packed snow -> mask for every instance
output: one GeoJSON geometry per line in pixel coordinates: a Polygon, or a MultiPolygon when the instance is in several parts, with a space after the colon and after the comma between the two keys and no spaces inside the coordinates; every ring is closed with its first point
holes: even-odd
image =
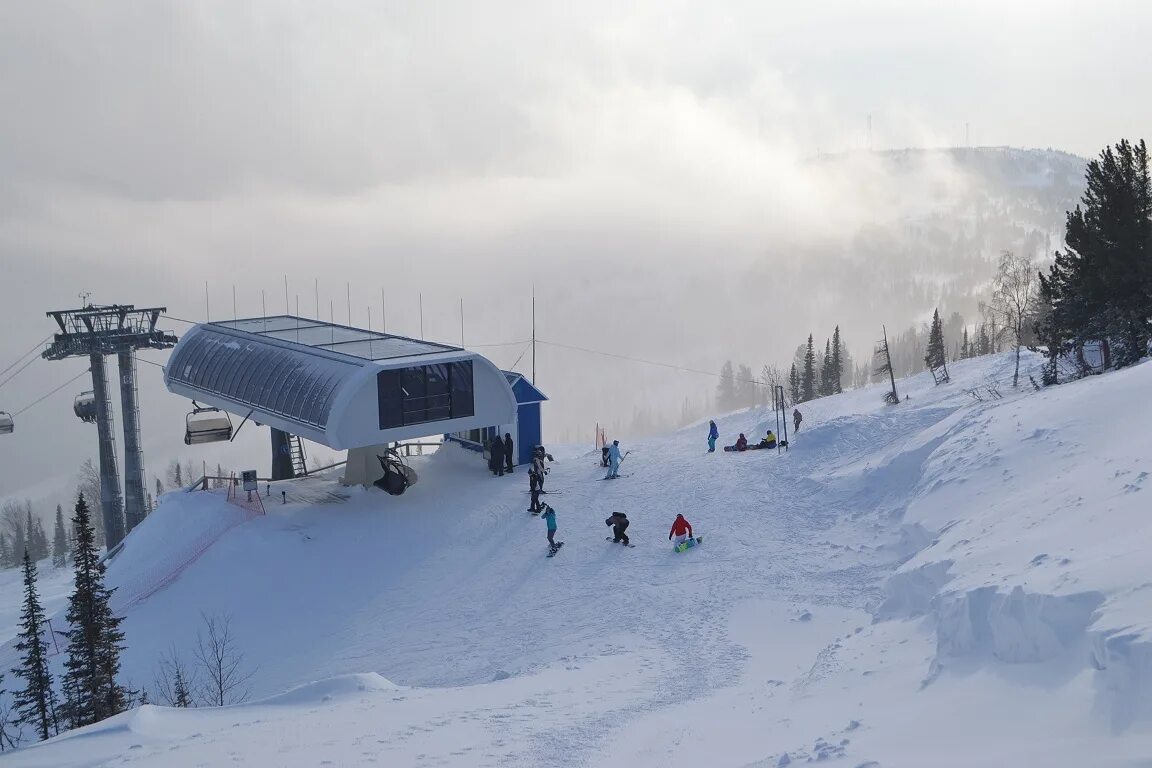
{"type": "MultiPolygon", "coordinates": [[[[203,616],[228,616],[252,676],[249,702],[229,707],[181,710],[149,705],[0,758],[5,766],[203,765],[590,766],[784,766],[815,762],[846,766],[1152,766],[1152,582],[1145,555],[1152,547],[1148,494],[1152,447],[1145,402],[1152,383],[1152,364],[1055,388],[1010,387],[1012,359],[1006,355],[954,363],[951,383],[936,387],[927,374],[899,382],[902,404],[883,406],[878,386],[801,405],[806,420],[787,451],[706,454],[707,421],[664,438],[624,443],[623,479],[602,482],[597,452],[556,446],[544,500],[556,508],[563,550],[548,560],[544,522],[529,514],[525,469],[494,479],[477,456],[454,445],[414,461],[421,481],[400,498],[372,490],[342,491],[330,477],[273,484],[264,516],[228,503],[222,492],[169,493],[108,568],[127,639],[124,679],[150,686],[161,655],[174,650],[188,661],[203,616]],[[689,519],[704,545],[675,554],[666,536],[677,512],[689,519]],[[633,550],[606,542],[605,517],[617,509],[628,513],[633,550]]],[[[723,444],[744,432],[753,442],[776,423],[770,411],[755,409],[717,418],[723,444]]],[[[3,583],[0,662],[11,668],[19,586],[9,573],[3,583]]],[[[68,583],[45,566],[48,610],[61,610],[68,583]]]]}

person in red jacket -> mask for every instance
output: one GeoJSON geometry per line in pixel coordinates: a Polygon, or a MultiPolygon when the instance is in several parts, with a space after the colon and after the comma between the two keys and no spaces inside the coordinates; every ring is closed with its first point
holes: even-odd
{"type": "Polygon", "coordinates": [[[689,537],[693,535],[691,524],[686,520],[682,514],[678,514],[671,528],[669,536],[669,540],[674,540],[674,545],[678,545],[682,543],[689,537]]]}

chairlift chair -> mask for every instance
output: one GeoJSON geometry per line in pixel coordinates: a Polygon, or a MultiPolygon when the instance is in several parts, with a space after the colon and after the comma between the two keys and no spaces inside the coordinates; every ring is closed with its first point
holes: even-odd
{"type": "Polygon", "coordinates": [[[14,422],[13,418],[9,413],[0,411],[0,434],[11,434],[14,430],[14,422]]]}
{"type": "Polygon", "coordinates": [[[186,445],[193,445],[216,442],[229,441],[233,434],[233,427],[228,413],[218,408],[212,407],[202,407],[193,401],[194,409],[186,416],[186,428],[185,441],[186,445]]]}
{"type": "Polygon", "coordinates": [[[95,423],[97,419],[97,412],[96,403],[93,390],[80,393],[75,399],[74,404],[74,413],[80,420],[86,423],[95,423]]]}

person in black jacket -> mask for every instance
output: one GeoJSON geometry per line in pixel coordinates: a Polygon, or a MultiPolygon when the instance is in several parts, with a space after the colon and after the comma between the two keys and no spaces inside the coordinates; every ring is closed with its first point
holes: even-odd
{"type": "Polygon", "coordinates": [[[504,446],[503,442],[498,436],[494,436],[489,443],[489,467],[495,476],[503,476],[504,472],[504,446]]]}
{"type": "Polygon", "coordinates": [[[629,521],[624,513],[620,512],[615,512],[605,521],[607,525],[612,526],[614,535],[612,539],[613,543],[620,543],[626,546],[630,544],[626,531],[629,525],[629,521]]]}
{"type": "Polygon", "coordinates": [[[506,433],[504,437],[503,446],[503,455],[506,465],[505,471],[512,474],[514,466],[514,444],[510,433],[506,433]]]}

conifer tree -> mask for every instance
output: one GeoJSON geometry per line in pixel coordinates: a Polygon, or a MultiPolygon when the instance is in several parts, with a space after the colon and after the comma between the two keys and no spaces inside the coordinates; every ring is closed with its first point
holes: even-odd
{"type": "Polygon", "coordinates": [[[75,589],[70,598],[66,618],[71,628],[67,633],[68,643],[63,686],[65,697],[65,714],[72,728],[97,722],[124,710],[129,694],[117,681],[124,636],[119,627],[122,619],[113,615],[110,606],[111,591],[104,587],[104,567],[99,561],[88,505],[81,493],[75,506],[73,562],[75,574],[75,589]]]}
{"type": "Polygon", "coordinates": [[[800,397],[801,389],[799,376],[795,362],[791,366],[789,376],[789,388],[790,399],[793,404],[801,402],[800,397]]]}
{"type": "Polygon", "coordinates": [[[819,369],[817,373],[817,397],[823,397],[829,395],[829,389],[831,370],[831,352],[830,341],[826,339],[825,349],[819,363],[819,369]]]}
{"type": "Polygon", "coordinates": [[[938,310],[934,310],[933,318],[930,329],[926,353],[924,360],[927,368],[934,369],[944,365],[946,360],[946,354],[942,331],[942,325],[939,316],[938,310]]]}
{"type": "Polygon", "coordinates": [[[807,346],[804,359],[804,368],[801,379],[801,395],[800,402],[806,402],[815,398],[816,394],[816,368],[815,355],[812,335],[810,334],[808,338],[807,346]]]}
{"type": "Polygon", "coordinates": [[[842,392],[843,368],[843,364],[844,358],[841,351],[842,345],[840,335],[839,326],[837,325],[834,330],[832,342],[831,364],[833,371],[833,385],[830,394],[838,394],[842,392]]]}
{"type": "Polygon", "coordinates": [[[1086,188],[1081,205],[1067,215],[1065,238],[1066,250],[1057,254],[1050,272],[1041,278],[1040,300],[1052,309],[1040,334],[1048,341],[1050,364],[1054,366],[1055,358],[1088,341],[1101,340],[1106,365],[1128,366],[1146,355],[1152,332],[1152,181],[1145,142],[1134,144],[1124,140],[1089,163],[1085,174],[1086,188]]]}
{"type": "Polygon", "coordinates": [[[21,655],[21,664],[10,671],[24,682],[23,689],[14,693],[14,705],[18,715],[16,723],[33,726],[40,740],[46,740],[59,731],[56,716],[56,701],[48,661],[48,649],[42,635],[42,626],[46,619],[36,588],[36,566],[26,550],[23,561],[25,597],[21,620],[21,628],[15,648],[21,655]]]}
{"type": "Polygon", "coordinates": [[[6,534],[0,530],[0,568],[4,568],[11,567],[11,553],[6,534]]]}
{"type": "Polygon", "coordinates": [[[734,369],[730,360],[723,364],[717,391],[717,404],[720,411],[725,412],[733,410],[737,407],[736,402],[737,396],[734,369]]]}
{"type": "Polygon", "coordinates": [[[56,508],[56,514],[53,547],[53,563],[54,567],[61,568],[65,566],[67,562],[68,552],[68,538],[64,522],[62,506],[58,504],[56,508]]]}
{"type": "Polygon", "coordinates": [[[963,335],[960,353],[960,360],[968,359],[970,355],[968,330],[966,325],[963,330],[963,335]]]}
{"type": "Polygon", "coordinates": [[[757,394],[758,387],[753,379],[753,375],[749,366],[745,364],[740,364],[737,369],[735,389],[737,407],[750,407],[756,404],[757,394]]]}

